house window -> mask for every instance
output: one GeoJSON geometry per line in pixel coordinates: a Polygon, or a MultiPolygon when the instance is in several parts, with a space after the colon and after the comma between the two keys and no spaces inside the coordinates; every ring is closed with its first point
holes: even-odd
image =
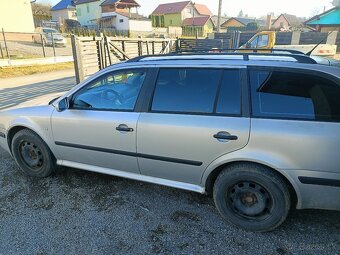
{"type": "Polygon", "coordinates": [[[122,19],[119,20],[120,23],[124,23],[124,20],[122,19]]]}
{"type": "Polygon", "coordinates": [[[81,9],[79,9],[81,8],[77,9],[77,16],[79,16],[80,18],[81,14],[81,9]]]}
{"type": "Polygon", "coordinates": [[[86,5],[87,9],[87,13],[91,12],[90,11],[90,9],[89,4],[86,5]]]}
{"type": "Polygon", "coordinates": [[[170,19],[170,25],[174,24],[173,23],[172,19],[171,21],[170,19]]]}

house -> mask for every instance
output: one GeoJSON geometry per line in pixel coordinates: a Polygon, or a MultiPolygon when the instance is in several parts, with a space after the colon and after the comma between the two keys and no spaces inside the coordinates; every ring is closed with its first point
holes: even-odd
{"type": "Polygon", "coordinates": [[[74,2],[76,6],[77,19],[82,26],[85,26],[91,28],[97,28],[97,21],[101,18],[102,14],[101,9],[101,4],[106,0],[78,0],[74,2]]]}
{"type": "Polygon", "coordinates": [[[29,33],[34,32],[35,28],[34,23],[32,11],[31,2],[30,0],[15,0],[17,1],[9,0],[0,0],[0,31],[2,28],[7,32],[27,32],[29,33]]]}
{"type": "Polygon", "coordinates": [[[186,36],[190,36],[207,37],[208,34],[213,32],[214,28],[214,24],[210,16],[204,16],[200,17],[194,17],[185,19],[182,24],[183,31],[183,35],[186,36]]]}
{"type": "Polygon", "coordinates": [[[73,0],[61,0],[61,1],[51,8],[52,20],[57,21],[62,21],[68,19],[78,20],[77,19],[75,1],[73,0]]]}
{"type": "Polygon", "coordinates": [[[235,17],[231,17],[223,23],[222,22],[221,28],[232,30],[236,30],[234,29],[241,30],[246,30],[248,24],[251,23],[257,23],[259,27],[263,27],[266,25],[266,21],[264,20],[257,19],[253,18],[247,18],[235,17]]]}
{"type": "Polygon", "coordinates": [[[99,22],[101,28],[108,29],[108,28],[122,31],[137,32],[152,32],[152,24],[151,20],[143,16],[138,14],[138,8],[141,6],[134,0],[106,0],[101,4],[102,16],[99,22]],[[133,8],[135,8],[135,12],[132,11],[133,8]]]}
{"type": "Polygon", "coordinates": [[[191,1],[185,1],[181,2],[177,2],[164,4],[160,4],[153,12],[151,15],[153,27],[181,27],[185,19],[197,17],[201,17],[212,16],[211,11],[204,5],[196,4],[191,1]]]}
{"type": "Polygon", "coordinates": [[[306,25],[314,28],[318,31],[323,32],[336,31],[340,31],[340,6],[337,6],[325,12],[311,18],[304,23],[306,25]]]}
{"type": "Polygon", "coordinates": [[[274,28],[278,30],[287,31],[293,30],[297,28],[300,28],[302,25],[301,21],[294,15],[288,14],[281,14],[272,24],[272,28],[274,28]]]}

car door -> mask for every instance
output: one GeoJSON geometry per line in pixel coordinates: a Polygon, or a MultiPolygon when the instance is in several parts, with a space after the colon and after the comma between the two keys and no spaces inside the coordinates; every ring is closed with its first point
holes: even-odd
{"type": "Polygon", "coordinates": [[[71,99],[69,109],[61,112],[55,111],[52,116],[52,126],[54,139],[58,150],[58,158],[66,162],[73,162],[86,165],[136,173],[139,173],[136,155],[136,135],[137,121],[140,114],[135,110],[138,97],[142,86],[145,82],[148,74],[146,69],[135,69],[110,72],[105,74],[86,85],[74,94],[71,99]]]}
{"type": "MultiPolygon", "coordinates": [[[[282,159],[277,162],[277,168],[291,170],[302,170],[320,172],[339,173],[340,160],[338,155],[340,142],[340,81],[334,77],[320,72],[295,69],[254,67],[249,70],[251,87],[252,105],[252,133],[248,148],[264,152],[269,156],[282,159]]],[[[287,171],[293,173],[297,171],[287,171]]]]}
{"type": "Polygon", "coordinates": [[[242,102],[242,89],[246,81],[243,75],[244,71],[238,68],[224,70],[213,68],[194,68],[181,67],[177,68],[160,68],[155,86],[153,98],[150,103],[150,108],[149,112],[142,113],[138,122],[138,130],[137,143],[138,161],[141,173],[145,175],[181,182],[193,184],[200,184],[203,173],[207,166],[217,158],[223,155],[243,148],[248,142],[250,127],[250,120],[246,112],[242,112],[242,102]]]}

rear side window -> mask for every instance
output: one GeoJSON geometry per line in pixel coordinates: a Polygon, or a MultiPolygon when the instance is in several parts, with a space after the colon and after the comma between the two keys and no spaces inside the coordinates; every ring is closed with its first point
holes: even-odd
{"type": "Polygon", "coordinates": [[[225,70],[223,76],[221,87],[219,93],[219,97],[217,102],[216,113],[220,114],[233,115],[241,115],[241,97],[240,74],[240,70],[225,70]]]}
{"type": "Polygon", "coordinates": [[[210,69],[198,69],[183,68],[179,69],[161,69],[157,81],[151,111],[166,112],[191,113],[213,113],[215,100],[218,88],[221,80],[222,70],[210,69]]]}
{"type": "Polygon", "coordinates": [[[332,81],[316,75],[278,71],[250,71],[250,75],[252,98],[252,106],[253,116],[258,117],[286,118],[291,119],[313,120],[320,121],[340,121],[340,85],[332,81]]]}

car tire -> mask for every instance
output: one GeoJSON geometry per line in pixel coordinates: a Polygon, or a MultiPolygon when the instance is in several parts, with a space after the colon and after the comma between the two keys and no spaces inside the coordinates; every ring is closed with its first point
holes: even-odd
{"type": "Polygon", "coordinates": [[[12,140],[11,147],[14,158],[17,164],[26,175],[34,177],[46,177],[50,175],[57,170],[56,160],[51,151],[47,145],[37,134],[32,131],[28,129],[23,129],[15,134],[12,140]]]}
{"type": "Polygon", "coordinates": [[[272,170],[264,166],[253,164],[244,163],[233,165],[224,169],[217,178],[214,185],[213,195],[215,204],[222,217],[227,221],[247,231],[264,232],[273,230],[282,224],[285,220],[290,210],[291,200],[288,186],[283,178],[272,170]]]}

